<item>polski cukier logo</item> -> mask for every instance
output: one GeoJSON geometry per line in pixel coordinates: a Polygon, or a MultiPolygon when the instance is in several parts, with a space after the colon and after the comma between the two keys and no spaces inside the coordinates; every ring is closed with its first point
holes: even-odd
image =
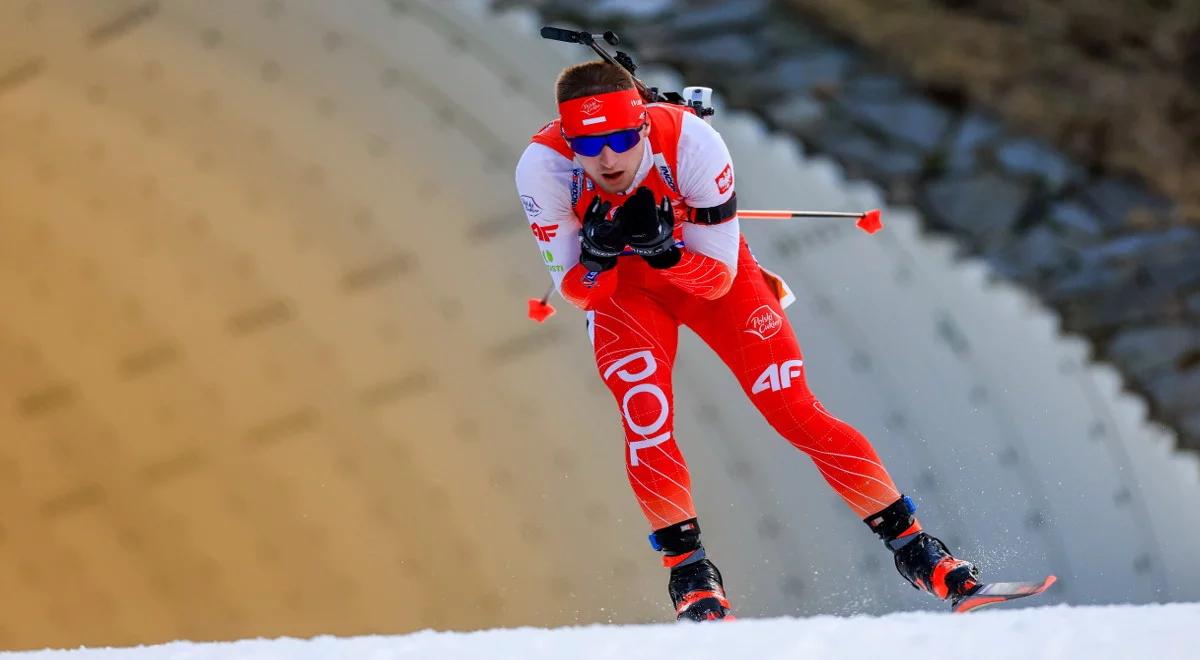
{"type": "Polygon", "coordinates": [[[782,317],[767,305],[762,305],[753,312],[747,320],[744,332],[756,335],[763,340],[773,337],[779,331],[782,326],[782,317]]]}

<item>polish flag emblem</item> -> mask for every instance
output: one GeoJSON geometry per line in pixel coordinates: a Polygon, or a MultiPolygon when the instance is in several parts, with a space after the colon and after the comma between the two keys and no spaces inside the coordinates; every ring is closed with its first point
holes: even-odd
{"type": "Polygon", "coordinates": [[[580,107],[580,110],[585,114],[591,116],[600,110],[602,106],[602,102],[593,97],[584,102],[580,107]]]}

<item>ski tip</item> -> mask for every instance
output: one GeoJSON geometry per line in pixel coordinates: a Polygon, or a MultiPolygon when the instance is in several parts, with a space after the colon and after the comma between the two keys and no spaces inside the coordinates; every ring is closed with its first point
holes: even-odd
{"type": "Polygon", "coordinates": [[[981,585],[974,591],[951,605],[951,613],[965,613],[984,606],[1040,594],[1057,581],[1057,576],[1049,575],[1039,582],[1007,583],[986,583],[981,585]]]}

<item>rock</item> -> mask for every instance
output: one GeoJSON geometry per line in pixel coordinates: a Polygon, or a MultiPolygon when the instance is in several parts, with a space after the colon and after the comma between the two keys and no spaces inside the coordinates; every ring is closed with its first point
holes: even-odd
{"type": "Polygon", "coordinates": [[[1092,269],[1080,270],[1070,275],[1055,280],[1043,291],[1043,295],[1053,302],[1064,303],[1075,300],[1101,296],[1108,290],[1127,284],[1133,278],[1130,273],[1107,269],[1092,269]]]}
{"type": "Polygon", "coordinates": [[[607,29],[607,26],[591,26],[591,22],[598,19],[591,12],[592,7],[591,3],[580,3],[569,0],[518,0],[512,4],[532,5],[542,16],[543,20],[549,21],[566,20],[575,23],[580,23],[579,29],[586,28],[593,32],[600,30],[607,29]]]}
{"type": "Polygon", "coordinates": [[[1179,416],[1190,409],[1194,409],[1196,401],[1200,399],[1200,364],[1184,371],[1169,370],[1161,372],[1145,383],[1145,387],[1151,392],[1157,408],[1167,417],[1174,417],[1179,416]]]}
{"type": "Polygon", "coordinates": [[[817,84],[837,83],[842,80],[853,61],[851,54],[839,48],[830,48],[780,60],[772,68],[769,73],[791,91],[806,90],[817,84]]]}
{"type": "Polygon", "coordinates": [[[772,20],[762,27],[759,36],[773,51],[778,52],[783,56],[793,53],[802,53],[834,47],[830,41],[806,25],[797,21],[783,20],[772,20]]]}
{"type": "Polygon", "coordinates": [[[835,87],[841,80],[850,66],[852,59],[848,53],[839,49],[831,49],[805,54],[792,56],[777,61],[768,68],[750,75],[744,82],[747,94],[760,99],[792,94],[807,93],[815,87],[835,87]]]}
{"type": "Polygon", "coordinates": [[[1128,373],[1138,380],[1144,380],[1161,371],[1175,369],[1176,362],[1181,356],[1200,349],[1200,328],[1181,324],[1134,328],[1121,331],[1106,347],[1106,353],[1128,373]]]}
{"type": "Polygon", "coordinates": [[[580,3],[581,9],[600,24],[618,20],[642,21],[659,19],[677,4],[674,0],[600,0],[592,3],[580,3]]]}
{"type": "Polygon", "coordinates": [[[999,271],[1016,279],[1033,283],[1051,276],[1054,272],[1063,270],[1072,259],[1070,251],[1050,228],[1043,226],[1036,226],[1017,239],[989,252],[988,259],[997,266],[999,271]]]}
{"type": "Polygon", "coordinates": [[[977,162],[977,151],[1002,133],[999,124],[978,114],[969,114],[959,122],[949,146],[945,158],[947,169],[957,172],[973,169],[977,162]]]}
{"type": "Polygon", "coordinates": [[[1079,169],[1071,163],[1061,153],[1039,141],[1022,137],[1003,144],[995,152],[997,162],[1011,173],[1021,176],[1028,176],[1043,184],[1048,192],[1058,192],[1071,181],[1080,176],[1079,169]]]}
{"type": "Polygon", "coordinates": [[[896,99],[878,100],[846,93],[839,99],[841,108],[851,117],[866,127],[899,142],[914,146],[926,152],[934,150],[942,139],[950,123],[950,114],[933,103],[917,96],[909,96],[896,99]]]}
{"type": "MultiPolygon", "coordinates": [[[[676,43],[670,43],[651,48],[648,52],[645,46],[639,50],[651,59],[678,62],[687,72],[695,72],[697,68],[710,69],[723,79],[732,70],[746,70],[752,68],[764,55],[763,45],[756,39],[745,34],[729,33],[703,38],[698,38],[676,43]]],[[[698,80],[694,84],[716,85],[717,80],[698,80]]]]}
{"type": "Polygon", "coordinates": [[[1170,202],[1164,198],[1151,192],[1143,187],[1127,180],[1111,178],[1102,178],[1088,185],[1083,192],[1083,197],[1096,212],[1107,228],[1118,228],[1128,224],[1132,221],[1131,214],[1136,213],[1154,215],[1161,215],[1170,211],[1170,202]]]}
{"type": "Polygon", "coordinates": [[[1076,250],[1081,265],[1078,273],[1053,282],[1043,293],[1047,298],[1070,308],[1065,312],[1075,330],[1121,328],[1129,324],[1179,317],[1182,308],[1180,290],[1200,285],[1200,260],[1193,257],[1200,249],[1193,230],[1176,229],[1154,235],[1131,235],[1102,245],[1076,250]]]}
{"type": "Polygon", "coordinates": [[[905,83],[900,79],[894,76],[867,73],[855,77],[848,81],[844,87],[845,94],[856,99],[868,99],[877,100],[897,98],[905,94],[908,89],[905,83]]]}
{"type": "Polygon", "coordinates": [[[839,158],[853,178],[868,177],[874,179],[887,179],[890,186],[898,185],[896,179],[904,177],[913,177],[921,170],[922,160],[919,155],[895,149],[887,149],[865,136],[857,136],[828,145],[830,153],[839,158]]]}
{"type": "Polygon", "coordinates": [[[1087,274],[1097,278],[1103,285],[1086,292],[1074,295],[1062,295],[1062,289],[1052,288],[1047,297],[1056,297],[1070,330],[1106,334],[1134,324],[1156,323],[1162,320],[1165,314],[1177,300],[1177,293],[1173,288],[1164,286],[1145,286],[1111,271],[1087,274]]]}
{"type": "Polygon", "coordinates": [[[1200,253],[1200,231],[1186,227],[1175,227],[1165,231],[1129,234],[1092,247],[1081,249],[1079,254],[1087,267],[1102,267],[1108,265],[1123,265],[1149,264],[1155,260],[1168,259],[1174,256],[1194,256],[1200,253]]]}
{"type": "Polygon", "coordinates": [[[824,105],[808,96],[800,94],[790,96],[779,102],[766,106],[765,112],[767,116],[775,125],[781,129],[801,135],[807,134],[825,118],[825,110],[824,105]]]}
{"type": "Polygon", "coordinates": [[[1200,409],[1185,415],[1180,421],[1180,428],[1183,434],[1190,439],[1190,445],[1193,449],[1200,448],[1200,417],[1200,409]]]}
{"type": "Polygon", "coordinates": [[[914,177],[922,169],[922,160],[919,154],[897,148],[888,148],[858,128],[841,120],[832,119],[810,125],[804,135],[809,142],[819,150],[835,157],[843,164],[851,178],[895,179],[905,177],[914,177]]]}
{"type": "Polygon", "coordinates": [[[1052,205],[1049,212],[1049,223],[1069,238],[1084,240],[1094,239],[1103,233],[1103,226],[1099,218],[1084,205],[1074,201],[1063,201],[1052,205]]]}
{"type": "Polygon", "coordinates": [[[702,3],[700,7],[693,8],[696,3],[689,3],[688,8],[664,26],[677,39],[684,39],[703,34],[727,34],[737,31],[750,31],[767,22],[767,14],[770,4],[768,0],[725,0],[702,3]]]}
{"type": "Polygon", "coordinates": [[[1150,259],[1141,265],[1141,271],[1145,280],[1153,285],[1170,287],[1176,290],[1184,290],[1200,285],[1200,258],[1195,257],[1195,253],[1177,253],[1169,257],[1158,259],[1150,259]]]}
{"type": "Polygon", "coordinates": [[[1003,178],[993,173],[987,173],[971,177],[950,177],[941,179],[927,185],[924,190],[924,198],[926,205],[938,223],[968,235],[983,244],[992,244],[1000,241],[1013,230],[1030,197],[1030,190],[1026,185],[1003,178]]]}

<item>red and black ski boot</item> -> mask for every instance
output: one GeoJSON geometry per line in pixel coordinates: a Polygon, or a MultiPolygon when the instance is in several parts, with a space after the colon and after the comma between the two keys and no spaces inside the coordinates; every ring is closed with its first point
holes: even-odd
{"type": "Polygon", "coordinates": [[[920,524],[914,517],[916,506],[906,495],[887,508],[869,517],[865,521],[894,553],[895,566],[900,574],[914,587],[957,605],[958,601],[974,592],[979,587],[978,570],[972,563],[954,557],[942,541],[922,531],[920,524]]]}
{"type": "Polygon", "coordinates": [[[980,583],[978,579],[978,569],[969,562],[953,557],[942,541],[922,531],[914,516],[916,505],[906,495],[885,509],[864,520],[894,553],[895,564],[901,575],[915,587],[950,602],[952,613],[963,613],[985,606],[1041,594],[1056,582],[1056,578],[1053,574],[1033,581],[980,583]]]}
{"type": "Polygon", "coordinates": [[[920,532],[895,540],[904,542],[894,553],[895,565],[902,576],[917,588],[930,593],[943,600],[949,600],[954,606],[961,599],[971,594],[979,585],[977,568],[970,562],[953,557],[942,541],[924,532],[920,532]]]}
{"type": "Polygon", "coordinates": [[[649,537],[651,545],[655,550],[664,552],[663,565],[671,569],[668,592],[676,612],[677,620],[703,621],[734,618],[730,614],[731,607],[724,591],[721,574],[713,562],[706,558],[704,549],[699,540],[700,530],[694,518],[653,532],[649,537]]]}

